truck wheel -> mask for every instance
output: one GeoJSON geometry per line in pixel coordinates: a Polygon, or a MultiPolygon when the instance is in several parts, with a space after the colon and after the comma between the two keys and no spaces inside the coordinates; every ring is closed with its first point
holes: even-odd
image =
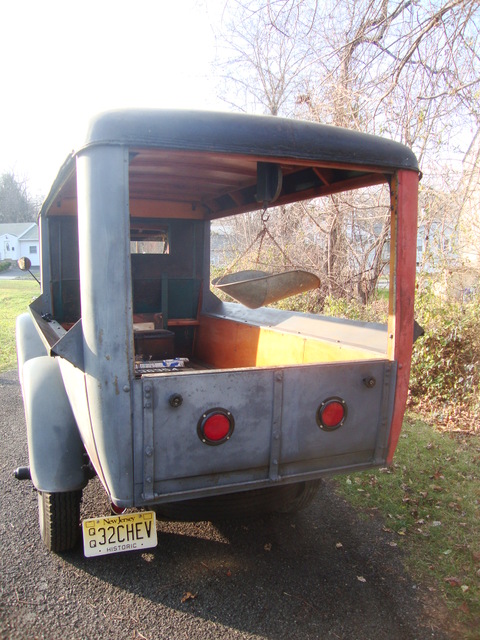
{"type": "Polygon", "coordinates": [[[322,482],[321,480],[314,480],[299,483],[294,485],[297,489],[297,495],[292,498],[279,508],[275,509],[278,513],[294,513],[306,508],[312,503],[317,494],[322,482]]]}
{"type": "Polygon", "coordinates": [[[78,542],[80,530],[79,526],[80,520],[80,507],[82,492],[76,491],[57,493],[42,492],[38,491],[39,521],[41,537],[48,550],[58,553],[68,551],[74,548],[78,542]]]}

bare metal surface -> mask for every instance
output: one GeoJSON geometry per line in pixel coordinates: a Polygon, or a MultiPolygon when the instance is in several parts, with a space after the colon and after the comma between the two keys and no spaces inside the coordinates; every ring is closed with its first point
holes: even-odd
{"type": "Polygon", "coordinates": [[[247,270],[224,276],[213,281],[214,286],[250,309],[255,309],[319,287],[321,282],[318,277],[311,273],[299,270],[295,270],[277,274],[269,274],[261,271],[247,270]]]}

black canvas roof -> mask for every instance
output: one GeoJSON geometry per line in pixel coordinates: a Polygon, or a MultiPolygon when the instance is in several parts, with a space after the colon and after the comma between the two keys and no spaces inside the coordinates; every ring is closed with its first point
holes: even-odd
{"type": "Polygon", "coordinates": [[[354,131],[306,121],[267,116],[259,116],[221,112],[165,110],[119,110],[101,114],[92,120],[85,141],[84,147],[100,144],[123,144],[134,146],[182,150],[192,150],[304,159],[325,162],[343,162],[389,169],[403,168],[418,171],[418,164],[415,156],[409,148],[391,140],[354,131]]]}

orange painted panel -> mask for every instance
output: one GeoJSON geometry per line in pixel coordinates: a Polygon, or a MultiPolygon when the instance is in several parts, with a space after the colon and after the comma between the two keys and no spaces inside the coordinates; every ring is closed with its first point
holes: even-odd
{"type": "Polygon", "coordinates": [[[325,362],[364,360],[385,357],[370,351],[297,335],[284,333],[267,328],[258,327],[220,318],[201,316],[197,335],[195,356],[202,361],[216,368],[229,368],[263,366],[281,366],[325,362]]]}

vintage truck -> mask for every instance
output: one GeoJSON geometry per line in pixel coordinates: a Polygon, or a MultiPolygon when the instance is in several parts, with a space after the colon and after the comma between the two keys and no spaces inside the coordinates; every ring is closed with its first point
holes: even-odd
{"type": "Polygon", "coordinates": [[[297,509],[311,502],[321,477],[389,464],[400,434],[407,394],[413,337],[418,167],[414,154],[402,144],[360,133],[304,121],[226,113],[150,110],[119,110],[100,115],[92,121],[82,147],[67,157],[40,211],[42,293],[16,323],[18,363],[27,424],[29,466],[16,470],[19,478],[30,478],[38,493],[41,537],[49,549],[59,553],[73,548],[81,535],[79,517],[82,492],[92,474],[97,474],[117,512],[129,508],[129,514],[84,522],[85,553],[92,555],[141,547],[143,539],[153,540],[154,512],[212,517],[236,510],[297,509]],[[286,273],[245,272],[219,280],[217,286],[238,302],[223,302],[210,282],[210,224],[217,219],[337,194],[381,184],[389,185],[391,206],[388,325],[370,324],[283,310],[264,305],[319,284],[315,275],[296,270],[286,273]]]}

